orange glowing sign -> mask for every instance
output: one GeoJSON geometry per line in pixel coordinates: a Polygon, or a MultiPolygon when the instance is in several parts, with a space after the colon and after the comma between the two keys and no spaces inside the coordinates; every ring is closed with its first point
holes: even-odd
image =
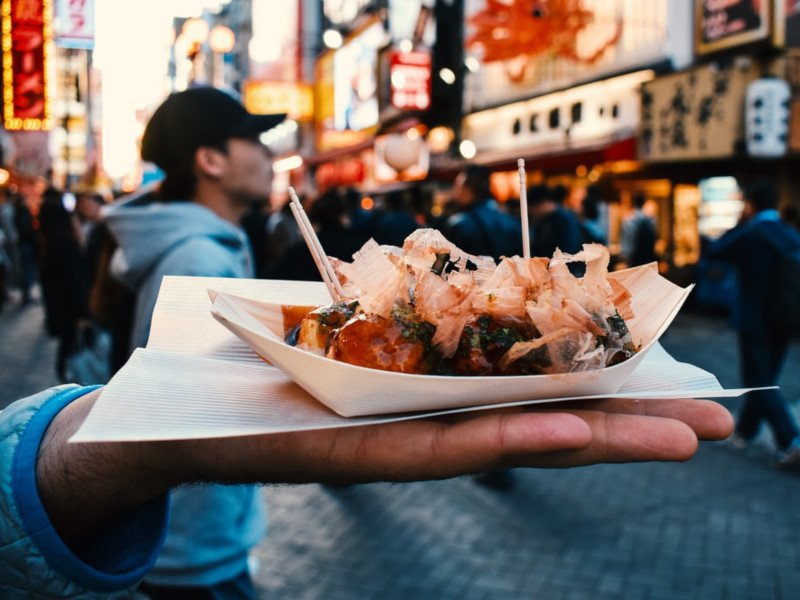
{"type": "Polygon", "coordinates": [[[2,0],[2,56],[3,78],[4,122],[6,130],[34,130],[51,129],[53,125],[51,98],[49,87],[49,63],[52,44],[52,0],[2,0]]]}

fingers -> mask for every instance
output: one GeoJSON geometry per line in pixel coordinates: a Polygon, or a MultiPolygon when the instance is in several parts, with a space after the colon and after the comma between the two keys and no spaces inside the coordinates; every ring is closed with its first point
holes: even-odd
{"type": "Polygon", "coordinates": [[[592,433],[585,419],[566,413],[532,413],[528,414],[485,414],[457,423],[444,423],[427,420],[410,421],[374,426],[271,436],[264,436],[269,447],[262,450],[274,465],[292,465],[275,474],[280,481],[404,481],[420,479],[438,479],[478,472],[506,464],[514,457],[531,456],[576,450],[586,447],[592,441],[592,433]]]}
{"type": "Polygon", "coordinates": [[[692,457],[698,448],[698,439],[721,439],[728,435],[732,427],[731,415],[717,403],[697,400],[641,400],[612,399],[608,400],[553,405],[520,413],[521,409],[468,414],[449,419],[424,419],[370,426],[258,436],[248,439],[203,441],[203,452],[196,449],[191,453],[192,461],[204,456],[198,478],[272,482],[352,482],[439,479],[508,466],[565,467],[611,462],[657,461],[684,461],[692,457]],[[219,457],[227,457],[217,475],[212,472],[220,463],[219,457]],[[224,445],[225,450],[215,449],[212,444],[224,445]]]}
{"type": "Polygon", "coordinates": [[[568,467],[604,463],[655,461],[684,461],[689,459],[696,453],[698,446],[698,439],[691,427],[682,421],[668,418],[599,411],[571,411],[572,414],[585,420],[592,432],[592,441],[586,448],[570,452],[557,452],[546,456],[520,457],[514,464],[521,467],[527,461],[531,466],[548,467],[568,467]]]}
{"type": "Polygon", "coordinates": [[[656,399],[646,400],[613,398],[600,400],[571,402],[552,405],[551,410],[562,410],[566,409],[603,411],[607,413],[636,415],[667,418],[681,421],[690,427],[700,440],[721,440],[726,438],[733,432],[734,420],[729,411],[719,403],[709,400],[687,399],[656,399]]]}

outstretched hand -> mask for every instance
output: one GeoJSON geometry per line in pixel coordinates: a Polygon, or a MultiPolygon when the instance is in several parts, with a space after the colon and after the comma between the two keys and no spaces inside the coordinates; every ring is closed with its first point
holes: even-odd
{"type": "Polygon", "coordinates": [[[94,392],[68,406],[52,423],[44,439],[37,468],[37,478],[41,496],[52,521],[67,543],[99,530],[123,511],[133,508],[179,484],[200,481],[284,483],[306,482],[339,483],[439,479],[509,467],[566,467],[609,462],[660,461],[685,461],[695,454],[699,440],[720,440],[729,436],[734,426],[730,413],[718,403],[702,400],[645,400],[611,399],[469,413],[367,426],[232,438],[138,443],[72,444],[65,442],[85,418],[99,393],[94,392]]]}
{"type": "MultiPolygon", "coordinates": [[[[730,413],[718,403],[701,400],[647,400],[607,399],[499,411],[464,413],[441,419],[424,419],[371,426],[260,436],[239,440],[202,440],[192,452],[201,452],[200,447],[215,446],[203,468],[210,475],[215,469],[215,455],[229,457],[238,453],[235,479],[284,482],[332,482],[401,481],[444,478],[504,467],[566,467],[607,462],[660,461],[685,461],[695,454],[699,440],[720,440],[730,435],[734,424],[730,413]]],[[[219,479],[233,475],[226,466],[216,474],[219,479]]]]}

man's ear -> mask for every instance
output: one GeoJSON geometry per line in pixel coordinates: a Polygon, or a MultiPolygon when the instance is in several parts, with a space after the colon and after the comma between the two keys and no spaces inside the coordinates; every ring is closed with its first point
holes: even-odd
{"type": "Polygon", "coordinates": [[[220,177],[224,171],[226,160],[225,155],[219,150],[209,147],[201,147],[196,150],[194,157],[195,166],[199,172],[210,177],[220,177]]]}

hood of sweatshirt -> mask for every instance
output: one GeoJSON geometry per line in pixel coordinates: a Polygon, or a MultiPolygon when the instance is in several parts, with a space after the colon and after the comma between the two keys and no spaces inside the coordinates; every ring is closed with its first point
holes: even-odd
{"type": "Polygon", "coordinates": [[[176,247],[196,237],[211,239],[216,243],[230,248],[232,253],[249,254],[249,243],[243,230],[218,216],[205,206],[189,201],[158,202],[154,198],[151,189],[135,196],[124,199],[105,208],[102,214],[120,246],[112,262],[112,271],[115,277],[131,289],[136,289],[162,259],[176,247]]]}

